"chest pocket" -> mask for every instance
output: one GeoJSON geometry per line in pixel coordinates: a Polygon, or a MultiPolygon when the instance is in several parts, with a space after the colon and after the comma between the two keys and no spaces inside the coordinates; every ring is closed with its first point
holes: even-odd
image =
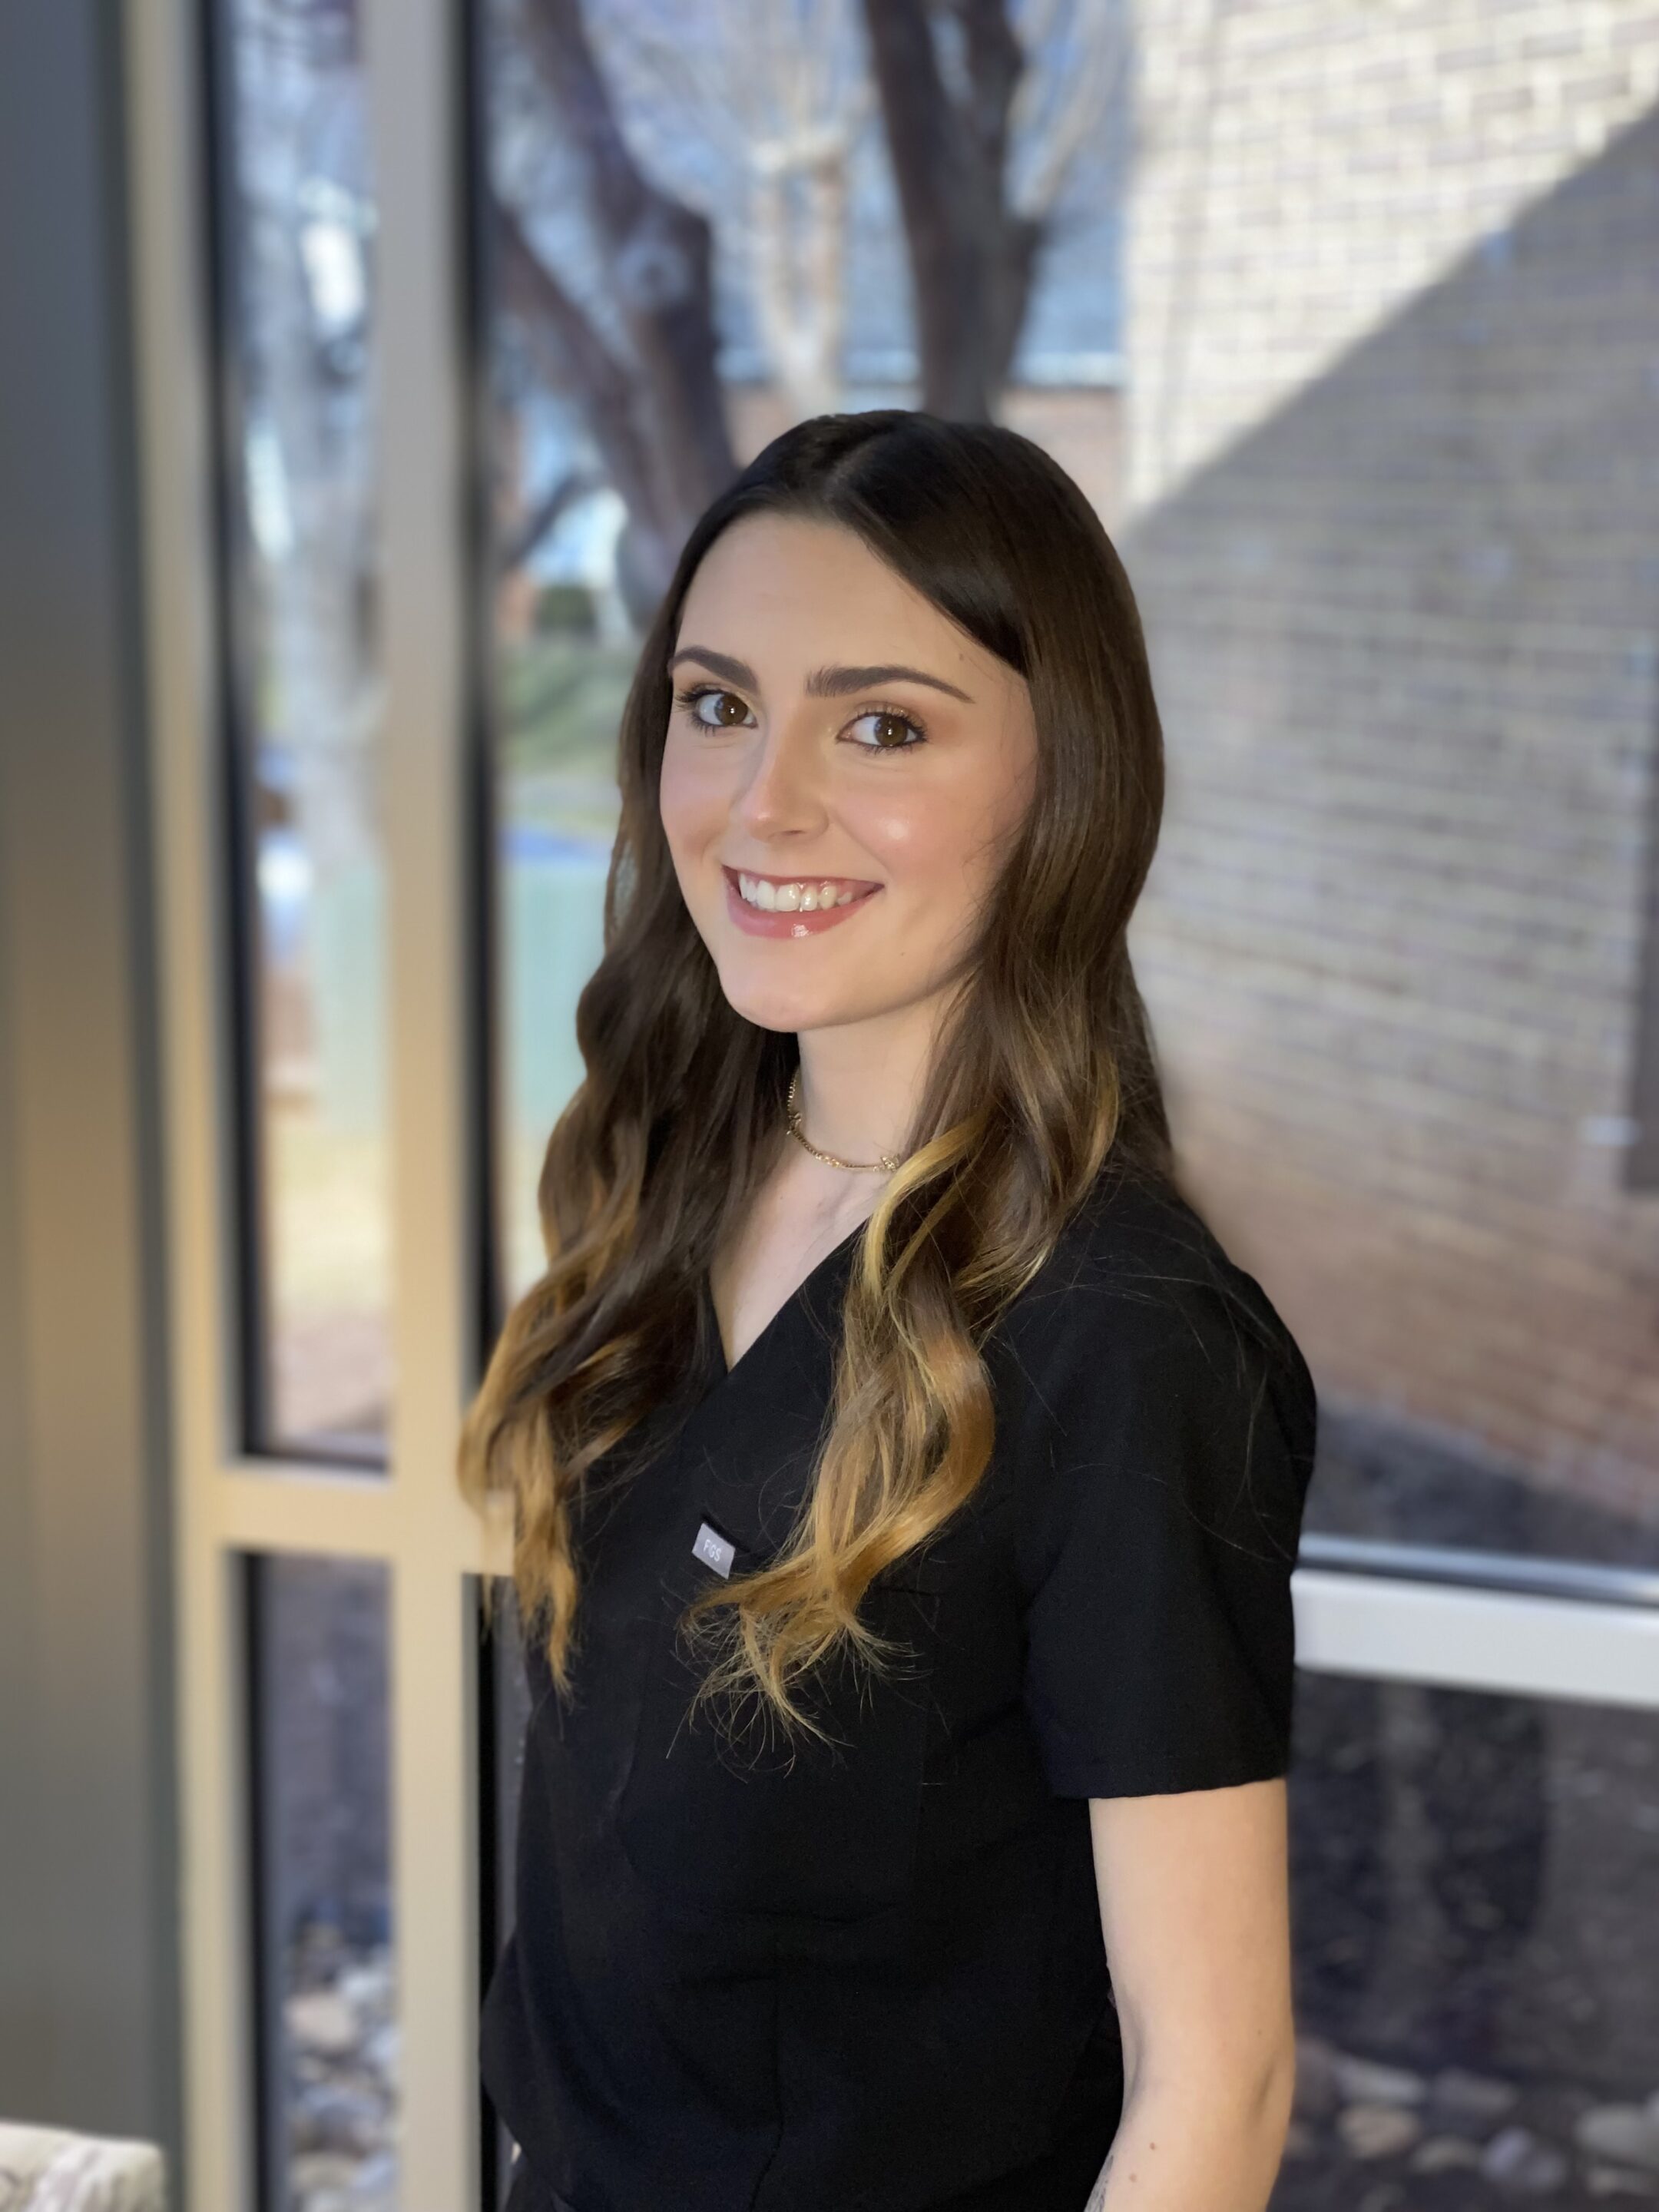
{"type": "MultiPolygon", "coordinates": [[[[796,1687],[795,1695],[825,1729],[829,1743],[800,1733],[791,1741],[754,1697],[737,1711],[718,1701],[689,1715],[702,1665],[676,1632],[682,1604],[715,1579],[715,1571],[691,1551],[702,1516],[691,1516],[678,1566],[668,1576],[640,1709],[634,1755],[618,1812],[618,1840],[636,1875],[666,1899],[709,1911],[853,1920],[902,1905],[911,1894],[930,1732],[932,1657],[938,1602],[926,1561],[905,1561],[867,1590],[860,1612],[878,1634],[901,1645],[884,1676],[839,1654],[796,1687]]],[[[752,1571],[760,1556],[736,1540],[730,1572],[752,1571]]]]}

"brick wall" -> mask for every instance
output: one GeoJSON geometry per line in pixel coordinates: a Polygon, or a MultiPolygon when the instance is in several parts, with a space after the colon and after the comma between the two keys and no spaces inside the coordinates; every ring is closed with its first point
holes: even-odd
{"type": "Polygon", "coordinates": [[[1463,0],[1437,6],[1305,0],[1220,8],[1139,0],[1141,147],[1130,229],[1126,553],[1147,621],[1171,758],[1166,834],[1131,939],[1157,1026],[1188,1178],[1237,1256],[1264,1279],[1304,1341],[1329,1407],[1358,1410],[1659,1533],[1659,1194],[1626,1188],[1622,1152],[1636,1054],[1659,702],[1659,14],[1652,0],[1463,0]]]}
{"type": "Polygon", "coordinates": [[[1310,383],[1453,266],[1475,240],[1505,229],[1525,208],[1591,161],[1618,133],[1659,102],[1659,9],[1649,0],[1134,0],[1138,44],[1135,183],[1125,283],[1133,337],[1135,417],[1127,496],[1136,507],[1154,498],[1310,383]]]}

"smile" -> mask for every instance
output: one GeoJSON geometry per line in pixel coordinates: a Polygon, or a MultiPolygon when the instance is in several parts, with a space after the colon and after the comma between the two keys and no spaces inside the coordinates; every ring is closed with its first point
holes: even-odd
{"type": "Polygon", "coordinates": [[[746,933],[791,937],[816,934],[842,921],[863,906],[882,886],[860,880],[819,876],[781,878],[722,867],[726,882],[728,914],[746,933]]]}

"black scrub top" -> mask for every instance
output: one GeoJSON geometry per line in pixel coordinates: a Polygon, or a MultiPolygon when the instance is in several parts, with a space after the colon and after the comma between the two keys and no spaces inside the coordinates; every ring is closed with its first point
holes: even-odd
{"type": "Polygon", "coordinates": [[[582,1612],[574,1706],[564,1709],[534,1648],[516,1863],[517,1922],[486,1994],[481,2045],[484,2086],[520,2153],[513,2212],[1081,2212],[1121,2117],[1123,2059],[1102,1933],[1087,1800],[1236,1785],[1288,1770],[1295,1645],[1290,1583],[1316,1443],[1316,1395],[1300,1351],[1264,1292],[1173,1190],[1115,1170],[1103,1177],[984,1346],[995,1402],[995,1451],[977,1493],[927,1545],[876,1578],[861,1610],[906,1651],[890,1679],[832,1666],[800,1692],[836,1741],[717,1733],[715,1712],[686,1716],[697,1672],[672,1632],[678,1610],[720,1573],[755,1567],[781,1548],[824,1420],[855,1232],[820,1263],[728,1372],[705,1282],[697,1360],[683,1399],[642,1426],[665,1450],[589,1493],[577,1526],[582,1612]]]}

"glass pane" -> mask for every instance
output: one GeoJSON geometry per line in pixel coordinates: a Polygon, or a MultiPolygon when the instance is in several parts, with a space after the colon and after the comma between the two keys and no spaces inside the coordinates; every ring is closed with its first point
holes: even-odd
{"type": "Polygon", "coordinates": [[[1577,2212],[1613,2199],[1659,2197],[1659,1714],[1304,1673],[1300,1677],[1291,1801],[1299,2063],[1298,2112],[1273,2203],[1277,2212],[1482,2212],[1528,2198],[1577,2212]]]}
{"type": "MultiPolygon", "coordinates": [[[[1597,1497],[1588,1478],[1578,1495],[1567,1480],[1545,1480],[1539,1471],[1513,1461],[1494,1464],[1476,1439],[1437,1436],[1367,1409],[1333,1404],[1323,1418],[1317,1477],[1310,1492],[1307,1527],[1317,1535],[1452,1547],[1540,1560],[1565,1559],[1616,1569],[1659,1568],[1659,1510],[1652,1501],[1635,1497],[1626,1504],[1597,1497]]],[[[1316,1540],[1305,1555],[1314,1564],[1316,1540]]]]}
{"type": "Polygon", "coordinates": [[[1659,1565],[1659,850],[1650,830],[1659,711],[1659,518],[1650,470],[1659,445],[1659,292],[1650,280],[1659,118],[1619,9],[1558,5],[1541,37],[1496,8],[1471,43],[1451,10],[1239,9],[1217,40],[1173,9],[1138,11],[1138,177],[1127,247],[1131,409],[1127,556],[1150,634],[1172,773],[1163,842],[1131,940],[1162,1048],[1190,1184],[1303,1341],[1328,1406],[1327,1446],[1309,1505],[1314,1531],[1609,1565],[1659,1565]]]}
{"type": "Polygon", "coordinates": [[[260,2133],[265,2204],[275,2212],[396,2212],[398,2197],[396,2136],[399,2069],[389,1850],[388,1572],[380,1563],[276,1556],[246,1562],[254,1690],[254,1757],[261,2013],[260,2133]]]}
{"type": "MultiPolygon", "coordinates": [[[[479,1858],[483,1909],[483,1957],[493,1965],[512,1931],[515,1917],[515,1850],[530,1702],[514,1588],[509,1577],[493,1577],[494,1620],[484,1628],[481,1674],[487,1705],[481,1733],[485,1753],[481,1782],[479,1858]]],[[[490,2114],[486,2099],[484,2203],[500,2209],[510,2186],[514,2144],[505,2127],[490,2114]]]]}
{"type": "MultiPolygon", "coordinates": [[[[663,0],[596,0],[579,11],[524,0],[473,0],[486,173],[475,181],[483,204],[493,442],[500,1038],[498,1184],[506,1297],[517,1297],[544,1265],[534,1194],[550,1127],[582,1074],[574,1036],[574,1001],[600,955],[602,889],[617,817],[616,727],[641,635],[695,516],[765,442],[794,421],[822,411],[919,403],[947,413],[994,412],[1052,447],[1109,514],[1116,507],[1119,423],[1118,186],[1124,64],[1123,10],[1115,3],[1012,9],[1030,47],[1006,168],[983,204],[1006,218],[973,244],[1006,281],[1007,317],[975,322],[970,345],[917,332],[913,285],[939,287],[927,215],[902,216],[889,149],[923,136],[915,110],[929,88],[901,74],[883,89],[852,0],[801,0],[769,9],[688,8],[663,0]],[[666,240],[690,295],[643,280],[666,240]]],[[[957,160],[975,159],[968,57],[944,10],[933,12],[957,160]]]]}
{"type": "Polygon", "coordinates": [[[374,210],[365,135],[363,61],[355,0],[296,9],[283,0],[215,0],[216,92],[228,692],[240,817],[242,960],[249,1358],[247,1425],[252,1446],[374,1460],[382,1450],[391,1376],[383,854],[372,349],[374,210]]]}

